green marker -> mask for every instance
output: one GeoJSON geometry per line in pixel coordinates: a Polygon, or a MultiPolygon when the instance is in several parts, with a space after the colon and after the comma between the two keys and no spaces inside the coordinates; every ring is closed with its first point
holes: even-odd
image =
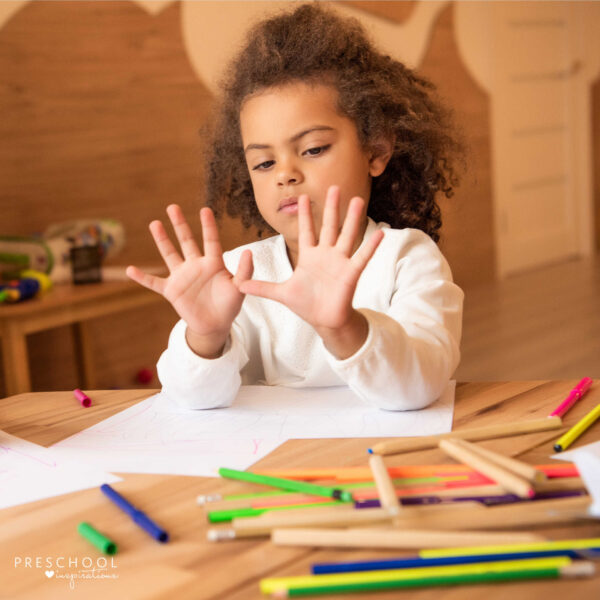
{"type": "Polygon", "coordinates": [[[294,491],[324,497],[328,497],[347,502],[353,502],[353,497],[351,492],[336,488],[328,487],[300,481],[268,476],[254,473],[224,468],[220,468],[219,473],[222,477],[232,479],[239,480],[271,486],[290,491],[294,491]]]}
{"type": "Polygon", "coordinates": [[[117,547],[114,542],[102,534],[86,522],[81,522],[77,527],[78,533],[105,554],[112,555],[117,552],[117,547]]]}

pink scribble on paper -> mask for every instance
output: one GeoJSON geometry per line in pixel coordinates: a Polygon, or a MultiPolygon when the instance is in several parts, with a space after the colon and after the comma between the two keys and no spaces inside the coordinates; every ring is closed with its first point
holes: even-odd
{"type": "Polygon", "coordinates": [[[38,462],[46,466],[51,467],[57,467],[57,463],[53,460],[49,462],[45,461],[45,460],[24,452],[22,452],[13,448],[2,445],[0,445],[0,449],[7,453],[12,452],[19,455],[31,460],[38,462]]]}

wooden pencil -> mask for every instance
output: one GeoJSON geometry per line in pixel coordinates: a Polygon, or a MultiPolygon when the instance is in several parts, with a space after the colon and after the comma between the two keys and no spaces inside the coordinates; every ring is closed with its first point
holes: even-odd
{"type": "Polygon", "coordinates": [[[494,462],[534,484],[542,483],[548,480],[546,474],[531,465],[508,456],[506,456],[460,438],[455,438],[452,441],[494,462]]]}
{"type": "Polygon", "coordinates": [[[460,531],[447,531],[358,528],[339,529],[323,528],[283,528],[272,530],[271,541],[276,545],[297,546],[402,549],[419,549],[425,546],[429,548],[449,548],[459,546],[481,545],[493,543],[502,544],[513,544],[544,541],[543,536],[534,533],[477,531],[464,532],[460,531]]]}
{"type": "Polygon", "coordinates": [[[372,455],[369,459],[369,464],[376,486],[381,506],[389,510],[393,513],[398,513],[401,507],[394,486],[390,477],[382,456],[378,455],[372,455]]]}
{"type": "Polygon", "coordinates": [[[506,424],[504,423],[470,429],[454,431],[447,433],[428,436],[405,438],[375,444],[369,451],[374,454],[389,455],[438,447],[440,439],[459,438],[471,441],[478,441],[525,434],[529,433],[559,429],[562,425],[561,417],[546,417],[541,419],[506,424]]]}
{"type": "Polygon", "coordinates": [[[418,507],[406,507],[397,515],[391,515],[387,509],[377,508],[352,511],[328,511],[317,509],[298,510],[296,514],[290,516],[289,511],[281,511],[252,518],[234,519],[229,529],[210,529],[207,535],[209,541],[229,540],[244,537],[261,537],[268,536],[272,530],[280,528],[313,527],[366,527],[392,524],[397,528],[411,530],[417,529],[440,530],[488,530],[509,529],[535,525],[585,522],[590,518],[586,511],[592,501],[587,495],[578,497],[535,501],[489,507],[479,506],[477,510],[465,510],[464,506],[459,508],[463,503],[452,505],[437,505],[418,507]]]}
{"type": "Polygon", "coordinates": [[[443,439],[439,441],[439,446],[445,453],[459,461],[469,465],[484,475],[494,480],[508,492],[516,494],[521,497],[526,498],[530,498],[535,495],[535,491],[530,482],[476,452],[454,440],[448,439],[443,439]]]}

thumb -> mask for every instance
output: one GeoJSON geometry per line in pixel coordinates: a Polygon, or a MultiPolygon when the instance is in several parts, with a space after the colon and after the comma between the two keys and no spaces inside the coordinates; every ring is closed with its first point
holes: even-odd
{"type": "Polygon", "coordinates": [[[263,281],[259,281],[248,279],[240,284],[239,288],[242,293],[265,298],[280,302],[283,302],[282,283],[276,283],[263,281]]]}
{"type": "Polygon", "coordinates": [[[244,250],[241,256],[236,273],[233,279],[234,285],[240,289],[240,285],[245,281],[251,279],[254,270],[253,259],[252,254],[250,250],[244,250]]]}

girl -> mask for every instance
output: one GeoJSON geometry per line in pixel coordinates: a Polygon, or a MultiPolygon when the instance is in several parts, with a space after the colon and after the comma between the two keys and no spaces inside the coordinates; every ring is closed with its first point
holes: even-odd
{"type": "Polygon", "coordinates": [[[374,50],[358,22],[342,18],[314,3],[261,22],[249,32],[246,45],[231,65],[224,83],[224,93],[207,152],[207,207],[200,211],[204,249],[201,254],[178,205],[166,208],[182,252],[176,250],[160,221],[150,223],[151,234],[171,274],[163,279],[129,266],[128,276],[165,297],[181,317],[157,366],[164,393],[190,409],[230,406],[241,383],[295,386],[347,385],[368,403],[391,411],[423,408],[440,396],[458,364],[463,295],[436,245],[441,219],[435,196],[439,191],[450,197],[455,180],[451,156],[458,147],[447,132],[445,113],[433,100],[430,85],[402,64],[374,50]],[[224,211],[260,228],[279,234],[223,254],[212,209],[219,215],[224,211]]]}

